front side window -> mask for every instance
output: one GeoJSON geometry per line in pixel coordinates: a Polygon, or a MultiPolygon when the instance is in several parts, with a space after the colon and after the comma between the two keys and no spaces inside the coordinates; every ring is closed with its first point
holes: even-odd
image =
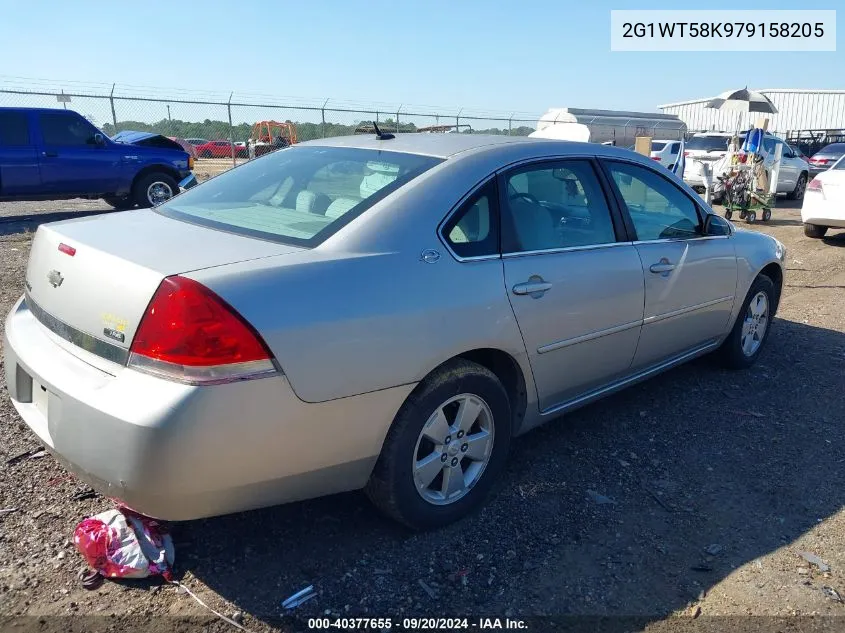
{"type": "Polygon", "coordinates": [[[624,202],[635,228],[638,240],[645,241],[661,239],[686,238],[698,237],[701,223],[695,203],[679,188],[652,170],[635,164],[608,161],[606,164],[624,202]]]}
{"type": "Polygon", "coordinates": [[[454,252],[460,257],[477,257],[499,254],[499,244],[498,216],[495,211],[497,207],[495,182],[491,181],[472,196],[450,219],[443,228],[442,234],[454,252]]]}
{"type": "Polygon", "coordinates": [[[0,112],[0,146],[26,146],[30,143],[27,117],[25,113],[21,112],[0,112]]]}
{"type": "Polygon", "coordinates": [[[441,159],[413,154],[364,149],[336,147],[303,146],[290,148],[271,153],[222,174],[185,192],[167,203],[156,208],[157,213],[235,233],[302,246],[316,246],[336,231],[352,216],[362,213],[382,198],[439,163],[441,159]]]}
{"type": "Polygon", "coordinates": [[[505,204],[502,239],[504,252],[525,252],[614,243],[616,238],[610,213],[605,196],[591,163],[586,160],[571,160],[553,164],[547,163],[519,169],[505,177],[505,204]]]}
{"type": "Polygon", "coordinates": [[[48,145],[65,146],[86,146],[95,144],[95,134],[99,133],[92,125],[80,118],[70,114],[58,113],[42,113],[39,117],[44,143],[48,145]]]}

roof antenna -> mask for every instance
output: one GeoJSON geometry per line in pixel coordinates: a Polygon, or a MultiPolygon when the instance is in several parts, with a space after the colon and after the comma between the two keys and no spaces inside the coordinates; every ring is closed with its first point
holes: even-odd
{"type": "Polygon", "coordinates": [[[377,139],[382,140],[386,140],[393,139],[396,137],[390,133],[383,133],[379,128],[376,121],[373,121],[373,124],[375,131],[377,139]]]}

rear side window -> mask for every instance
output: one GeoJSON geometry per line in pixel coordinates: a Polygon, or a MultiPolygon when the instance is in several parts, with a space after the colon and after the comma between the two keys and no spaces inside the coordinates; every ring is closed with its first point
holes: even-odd
{"type": "Polygon", "coordinates": [[[0,112],[0,146],[24,146],[30,144],[29,133],[29,128],[26,114],[21,112],[0,112]]]}
{"type": "Polygon", "coordinates": [[[693,136],[686,144],[686,150],[709,151],[726,151],[728,146],[729,138],[726,136],[693,136]]]}
{"type": "Polygon", "coordinates": [[[362,213],[383,198],[442,161],[437,158],[413,154],[366,149],[312,146],[294,147],[268,154],[222,174],[189,190],[155,209],[164,215],[235,233],[302,246],[317,246],[352,218],[362,213]]]}
{"type": "Polygon", "coordinates": [[[477,257],[499,254],[499,232],[495,182],[491,181],[472,196],[451,218],[443,228],[442,234],[454,252],[460,257],[477,257]]]}
{"type": "Polygon", "coordinates": [[[568,160],[557,163],[544,163],[514,170],[505,179],[506,193],[504,197],[502,241],[503,252],[529,252],[605,244],[615,242],[616,238],[610,213],[604,193],[590,162],[585,160],[568,160]]]}
{"type": "Polygon", "coordinates": [[[659,151],[663,150],[666,146],[666,143],[660,142],[652,142],[651,150],[654,151],[659,151]]]}
{"type": "Polygon", "coordinates": [[[67,146],[84,146],[94,143],[94,136],[97,132],[96,128],[82,119],[73,115],[61,113],[42,113],[39,117],[44,143],[48,145],[67,146]]]}

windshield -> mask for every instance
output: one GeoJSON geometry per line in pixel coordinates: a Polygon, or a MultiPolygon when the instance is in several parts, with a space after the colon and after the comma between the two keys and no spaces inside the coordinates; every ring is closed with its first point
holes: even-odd
{"type": "Polygon", "coordinates": [[[713,151],[727,151],[727,146],[730,138],[723,136],[693,136],[690,140],[686,142],[686,150],[713,151]]]}
{"type": "Polygon", "coordinates": [[[163,215],[239,234],[304,246],[316,246],[348,222],[386,196],[437,164],[441,159],[413,154],[337,147],[305,146],[279,150],[224,173],[189,190],[155,209],[163,215]]]}

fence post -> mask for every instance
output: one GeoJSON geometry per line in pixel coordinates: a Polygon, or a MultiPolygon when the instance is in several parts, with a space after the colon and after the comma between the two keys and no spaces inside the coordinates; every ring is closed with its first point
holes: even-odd
{"type": "Polygon", "coordinates": [[[396,131],[398,134],[400,130],[399,127],[399,117],[401,109],[403,106],[403,104],[400,104],[399,108],[397,109],[396,116],[396,131]]]}
{"type": "Polygon", "coordinates": [[[228,120],[229,126],[229,133],[230,147],[232,155],[233,167],[236,166],[236,155],[237,153],[235,149],[232,119],[231,108],[231,101],[233,93],[231,91],[229,99],[227,103],[228,120]]]}
{"type": "Polygon", "coordinates": [[[113,94],[116,84],[113,83],[109,98],[113,120],[114,130],[116,134],[117,131],[117,123],[116,112],[114,102],[113,94]]]}
{"type": "Polygon", "coordinates": [[[460,132],[459,128],[460,126],[460,122],[459,124],[460,119],[460,115],[463,109],[462,107],[457,114],[456,117],[456,128],[455,132],[458,133],[460,132]]]}
{"type": "Polygon", "coordinates": [[[512,113],[509,118],[508,121],[508,134],[509,136],[512,135],[512,120],[514,113],[512,113]]]}
{"type": "Polygon", "coordinates": [[[330,99],[326,99],[321,109],[322,121],[322,129],[321,127],[322,138],[326,138],[326,131],[325,126],[326,128],[325,111],[325,107],[329,100],[330,99]]]}

